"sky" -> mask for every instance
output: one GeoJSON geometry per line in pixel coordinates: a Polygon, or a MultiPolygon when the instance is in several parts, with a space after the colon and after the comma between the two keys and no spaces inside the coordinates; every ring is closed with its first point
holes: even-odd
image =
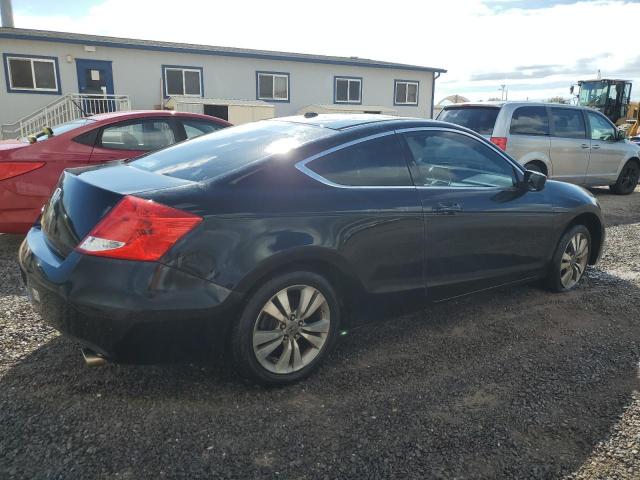
{"type": "Polygon", "coordinates": [[[288,0],[269,2],[262,0],[179,0],[13,0],[16,27],[42,29],[134,38],[343,56],[353,56],[448,69],[437,82],[436,102],[449,95],[458,94],[475,101],[501,96],[500,85],[506,85],[509,100],[544,100],[556,96],[569,97],[569,87],[579,80],[595,78],[599,69],[603,78],[612,77],[634,80],[633,98],[640,99],[640,0],[600,0],[588,1],[558,0],[460,0],[430,1],[404,0],[399,2],[327,0],[320,1],[288,0]]]}

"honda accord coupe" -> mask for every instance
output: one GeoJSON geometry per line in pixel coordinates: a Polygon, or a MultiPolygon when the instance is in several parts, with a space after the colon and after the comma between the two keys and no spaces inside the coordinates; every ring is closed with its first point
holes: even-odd
{"type": "Polygon", "coordinates": [[[537,172],[528,171],[494,145],[468,129],[441,122],[374,115],[308,115],[263,121],[217,131],[130,161],[65,171],[41,216],[20,247],[19,260],[30,297],[47,322],[84,345],[87,362],[134,362],[139,351],[160,344],[166,353],[185,339],[202,340],[210,350],[229,355],[243,374],[268,385],[297,381],[312,372],[326,357],[339,334],[352,326],[362,308],[374,300],[401,296],[437,301],[508,284],[542,279],[557,293],[575,288],[588,265],[598,262],[605,234],[598,201],[580,186],[552,181],[537,172]]]}
{"type": "Polygon", "coordinates": [[[206,115],[153,110],[155,111],[129,111],[100,114],[74,120],[51,128],[47,127],[40,134],[25,138],[0,142],[0,233],[25,234],[40,214],[42,207],[50,196],[63,169],[86,165],[94,165],[116,160],[129,159],[153,150],[229,126],[229,122],[206,115]]]}

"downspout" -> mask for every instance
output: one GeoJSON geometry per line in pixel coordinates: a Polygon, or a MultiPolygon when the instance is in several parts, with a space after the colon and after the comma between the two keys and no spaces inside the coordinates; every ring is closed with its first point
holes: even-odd
{"type": "Polygon", "coordinates": [[[440,77],[441,73],[442,72],[435,72],[433,73],[432,82],[432,88],[431,103],[431,107],[430,118],[433,119],[434,109],[435,89],[435,81],[440,77]]]}

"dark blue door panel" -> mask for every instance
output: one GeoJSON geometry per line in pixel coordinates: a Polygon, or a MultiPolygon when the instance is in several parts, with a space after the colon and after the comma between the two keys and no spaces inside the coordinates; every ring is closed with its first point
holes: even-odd
{"type": "Polygon", "coordinates": [[[552,204],[545,191],[531,192],[514,187],[504,189],[420,188],[425,215],[426,231],[426,278],[429,297],[435,300],[447,298],[498,285],[540,275],[544,270],[553,250],[556,235],[554,227],[552,204]]]}

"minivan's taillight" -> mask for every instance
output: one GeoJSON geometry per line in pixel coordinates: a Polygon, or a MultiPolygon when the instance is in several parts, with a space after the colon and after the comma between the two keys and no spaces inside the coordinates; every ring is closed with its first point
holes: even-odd
{"type": "Polygon", "coordinates": [[[507,145],[507,138],[505,137],[491,137],[490,139],[491,143],[495,144],[497,147],[504,151],[506,151],[507,145]]]}
{"type": "Polygon", "coordinates": [[[76,248],[80,253],[111,258],[142,261],[157,261],[181,238],[203,221],[202,217],[151,201],[132,196],[125,196],[93,229],[76,248]]]}
{"type": "Polygon", "coordinates": [[[45,162],[0,162],[0,180],[4,180],[18,176],[40,168],[45,165],[45,162]]]}

